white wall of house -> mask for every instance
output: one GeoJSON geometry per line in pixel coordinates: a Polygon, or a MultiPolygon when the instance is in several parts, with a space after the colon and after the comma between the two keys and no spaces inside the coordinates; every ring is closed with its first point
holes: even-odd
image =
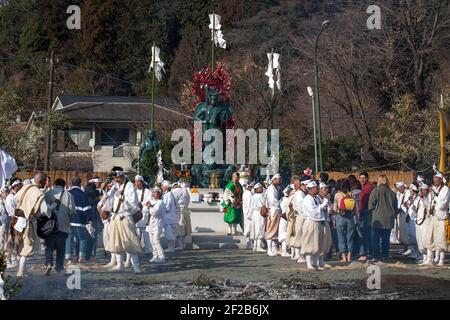
{"type": "Polygon", "coordinates": [[[126,171],[132,171],[132,161],[139,156],[139,146],[122,146],[123,150],[118,149],[114,150],[113,146],[96,146],[94,152],[92,156],[94,169],[95,172],[109,172],[113,166],[121,166],[126,171]]]}

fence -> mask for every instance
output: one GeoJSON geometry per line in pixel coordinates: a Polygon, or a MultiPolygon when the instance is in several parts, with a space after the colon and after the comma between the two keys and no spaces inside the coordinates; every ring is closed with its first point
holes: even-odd
{"type": "MultiPolygon", "coordinates": [[[[109,174],[108,172],[84,172],[72,171],[54,170],[51,171],[45,172],[50,178],[53,184],[54,181],[59,178],[63,179],[67,182],[65,183],[70,185],[72,178],[76,176],[80,177],[82,181],[82,185],[86,185],[90,179],[92,179],[97,176],[103,179],[107,178],[109,174]]],[[[29,171],[15,172],[16,176],[23,180],[32,178],[35,172],[29,171]]]]}
{"type": "MultiPolygon", "coordinates": [[[[369,175],[369,181],[376,182],[380,174],[386,174],[389,180],[390,186],[393,187],[395,182],[399,181],[403,181],[408,185],[414,181],[415,175],[415,171],[401,171],[383,170],[378,171],[367,171],[369,175]]],[[[329,174],[329,178],[336,180],[343,178],[347,178],[351,174],[355,175],[358,180],[360,171],[356,171],[348,173],[334,172],[326,172],[329,174]]]]}

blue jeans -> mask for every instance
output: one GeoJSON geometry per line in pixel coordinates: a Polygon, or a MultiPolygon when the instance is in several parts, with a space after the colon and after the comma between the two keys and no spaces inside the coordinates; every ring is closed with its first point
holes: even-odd
{"type": "Polygon", "coordinates": [[[390,239],[391,229],[373,228],[371,230],[372,250],[372,254],[374,259],[381,259],[381,257],[386,258],[389,256],[390,239]],[[380,250],[380,246],[381,248],[381,253],[380,250]]]}
{"type": "Polygon", "coordinates": [[[360,213],[360,218],[359,225],[361,229],[362,233],[362,237],[359,238],[359,255],[362,256],[366,256],[370,254],[371,252],[371,244],[370,237],[371,233],[370,228],[370,222],[371,218],[369,213],[365,211],[364,211],[360,213]]]}
{"type": "Polygon", "coordinates": [[[355,225],[352,214],[347,214],[343,215],[336,215],[336,225],[338,240],[339,254],[353,252],[353,245],[355,233],[355,225]]]}
{"type": "Polygon", "coordinates": [[[88,239],[89,235],[85,227],[76,227],[72,226],[68,237],[66,241],[66,247],[65,258],[66,260],[71,259],[73,252],[73,244],[75,241],[75,248],[76,256],[82,258],[89,259],[91,255],[88,251],[88,239]]]}

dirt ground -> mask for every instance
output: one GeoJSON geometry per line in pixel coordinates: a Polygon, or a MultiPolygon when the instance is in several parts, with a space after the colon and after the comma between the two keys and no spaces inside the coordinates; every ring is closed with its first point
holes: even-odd
{"type": "MultiPolygon", "coordinates": [[[[413,299],[450,299],[450,270],[449,265],[442,267],[431,266],[427,267],[417,265],[410,259],[395,253],[392,260],[380,266],[381,278],[381,290],[368,290],[367,285],[368,274],[367,265],[355,262],[348,266],[335,261],[326,262],[333,268],[322,271],[308,271],[305,264],[299,264],[289,258],[273,257],[247,250],[230,249],[226,250],[198,250],[179,252],[168,255],[166,265],[153,265],[148,262],[149,257],[141,256],[142,274],[134,275],[130,269],[115,272],[102,269],[101,265],[108,262],[100,250],[95,263],[88,263],[80,267],[80,289],[68,289],[67,282],[71,280],[70,275],[59,275],[54,273],[49,276],[44,275],[43,256],[38,254],[30,262],[30,274],[20,283],[21,287],[15,293],[12,299],[81,299],[87,300],[98,299],[241,299],[413,299]]],[[[14,281],[14,270],[8,270],[5,275],[14,281]]]]}

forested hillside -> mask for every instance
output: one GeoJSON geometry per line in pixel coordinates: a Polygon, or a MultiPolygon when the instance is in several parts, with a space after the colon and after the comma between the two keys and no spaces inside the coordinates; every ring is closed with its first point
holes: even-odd
{"type": "Polygon", "coordinates": [[[322,126],[324,130],[326,169],[350,170],[352,165],[360,167],[404,161],[413,168],[429,165],[429,159],[438,157],[438,105],[440,93],[444,94],[444,103],[448,106],[450,53],[450,7],[448,0],[404,0],[362,1],[301,0],[295,1],[257,0],[189,0],[129,0],[10,0],[0,10],[0,119],[2,128],[11,128],[0,133],[0,145],[13,148],[12,136],[18,137],[22,129],[14,125],[18,114],[26,121],[32,111],[45,109],[47,104],[48,58],[52,49],[57,57],[55,94],[86,95],[149,95],[149,73],[152,42],[162,49],[161,59],[166,63],[166,74],[157,89],[159,95],[175,98],[186,113],[190,112],[190,82],[194,73],[209,63],[211,50],[208,13],[216,12],[222,16],[222,30],[227,43],[227,50],[217,48],[217,60],[224,63],[232,78],[232,105],[238,126],[244,128],[268,128],[270,112],[270,97],[265,73],[267,65],[266,53],[272,49],[281,54],[282,92],[276,96],[275,128],[280,126],[283,146],[282,161],[284,166],[312,165],[312,124],[311,101],[306,88],[313,85],[313,71],[312,58],[314,42],[323,20],[331,20],[320,39],[319,54],[322,112],[322,126]],[[366,8],[372,4],[378,4],[382,13],[382,30],[368,30],[366,8]],[[81,30],[70,30],[66,27],[67,7],[74,4],[81,6],[81,30]],[[354,163],[342,163],[342,157],[355,159],[354,163]]]}

